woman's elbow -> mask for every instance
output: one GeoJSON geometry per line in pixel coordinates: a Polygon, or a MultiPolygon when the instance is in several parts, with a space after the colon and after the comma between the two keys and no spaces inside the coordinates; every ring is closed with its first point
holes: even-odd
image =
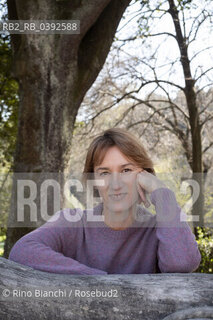
{"type": "Polygon", "coordinates": [[[185,262],[185,269],[189,270],[184,272],[194,272],[199,267],[201,260],[201,255],[199,250],[198,248],[192,252],[190,256],[190,253],[189,255],[185,260],[186,264],[185,262]]]}
{"type": "Polygon", "coordinates": [[[194,255],[193,266],[193,270],[190,272],[193,272],[197,270],[200,265],[201,261],[202,258],[199,250],[197,248],[197,252],[195,256],[194,255]]]}
{"type": "Polygon", "coordinates": [[[199,267],[201,260],[201,255],[199,251],[195,255],[184,259],[184,258],[171,264],[161,264],[159,261],[159,267],[162,273],[189,273],[193,272],[199,267]]]}
{"type": "Polygon", "coordinates": [[[10,252],[8,259],[21,264],[27,264],[26,257],[27,257],[26,252],[28,250],[25,242],[26,242],[24,238],[21,238],[15,243],[10,252]]]}

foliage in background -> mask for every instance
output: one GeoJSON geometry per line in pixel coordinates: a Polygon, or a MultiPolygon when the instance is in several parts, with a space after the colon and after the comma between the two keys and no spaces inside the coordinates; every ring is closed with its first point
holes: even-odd
{"type": "Polygon", "coordinates": [[[196,271],[196,272],[203,273],[213,273],[213,230],[209,228],[205,228],[203,231],[200,227],[198,231],[199,237],[199,238],[197,241],[198,245],[201,255],[202,259],[199,267],[196,271]]]}
{"type": "Polygon", "coordinates": [[[6,236],[7,223],[8,215],[10,208],[10,198],[12,186],[12,175],[9,171],[8,173],[1,173],[0,178],[1,189],[0,192],[0,255],[3,255],[3,241],[5,240],[6,236]]]}
{"type": "MultiPolygon", "coordinates": [[[[0,34],[0,172],[7,172],[10,168],[13,161],[13,157],[15,148],[17,131],[18,106],[19,102],[18,91],[18,83],[14,78],[12,74],[12,51],[10,43],[10,36],[8,35],[0,34]]],[[[1,19],[7,19],[7,5],[6,1],[0,0],[0,13],[1,19]]]]}
{"type": "Polygon", "coordinates": [[[0,256],[3,256],[4,248],[4,242],[6,238],[6,235],[4,234],[0,234],[0,256]]]}
{"type": "Polygon", "coordinates": [[[18,107],[19,100],[18,97],[18,85],[15,79],[12,77],[11,72],[12,54],[11,49],[8,38],[1,36],[0,39],[0,159],[1,173],[5,167],[6,171],[10,168],[13,160],[13,156],[15,148],[17,129],[18,107]]]}
{"type": "MultiPolygon", "coordinates": [[[[3,255],[3,245],[6,235],[6,226],[10,203],[11,185],[11,176],[10,172],[12,165],[16,142],[18,115],[18,106],[19,102],[18,93],[18,84],[11,74],[12,66],[12,53],[9,36],[1,35],[0,36],[0,255],[3,255]]],[[[1,19],[7,18],[7,14],[6,1],[0,1],[0,7],[1,19]]]]}

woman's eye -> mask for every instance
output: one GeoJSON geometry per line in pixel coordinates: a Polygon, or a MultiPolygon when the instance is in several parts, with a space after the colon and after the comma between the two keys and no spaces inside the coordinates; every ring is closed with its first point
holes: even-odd
{"type": "Polygon", "coordinates": [[[102,172],[101,171],[100,176],[106,175],[110,172],[102,172]]]}
{"type": "MultiPolygon", "coordinates": [[[[128,168],[127,168],[123,169],[124,170],[120,173],[127,173],[132,172],[132,169],[128,168]]],[[[105,171],[98,174],[101,176],[106,176],[110,174],[110,172],[107,172],[105,171]]]]}
{"type": "Polygon", "coordinates": [[[126,168],[122,171],[125,173],[131,172],[132,170],[128,168],[126,168]]]}

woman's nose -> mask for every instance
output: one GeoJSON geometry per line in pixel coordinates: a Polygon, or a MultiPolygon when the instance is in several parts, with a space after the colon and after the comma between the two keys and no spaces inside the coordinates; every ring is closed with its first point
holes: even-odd
{"type": "Polygon", "coordinates": [[[116,189],[118,189],[122,187],[123,183],[122,184],[121,174],[116,172],[117,173],[113,172],[115,173],[111,173],[110,177],[109,186],[110,184],[111,188],[116,189]]]}

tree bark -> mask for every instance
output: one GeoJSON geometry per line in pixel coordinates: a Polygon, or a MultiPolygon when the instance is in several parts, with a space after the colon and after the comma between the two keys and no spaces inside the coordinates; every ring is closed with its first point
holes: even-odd
{"type": "Polygon", "coordinates": [[[132,319],[155,320],[165,319],[169,320],[202,319],[204,318],[213,319],[213,309],[212,298],[213,278],[213,274],[201,274],[197,273],[185,274],[139,274],[96,276],[78,276],[55,274],[38,271],[26,266],[21,265],[0,257],[0,272],[2,276],[0,279],[0,287],[2,293],[0,303],[0,318],[9,320],[29,319],[33,320],[46,319],[99,319],[132,319]],[[85,296],[85,290],[89,296],[93,290],[93,297],[85,296]],[[27,292],[28,296],[24,293],[27,292]]]}
{"type": "Polygon", "coordinates": [[[191,165],[193,173],[192,178],[199,184],[200,188],[199,195],[197,201],[193,204],[192,213],[193,216],[198,216],[200,221],[193,221],[194,228],[194,232],[197,239],[198,235],[197,228],[199,226],[204,227],[204,218],[203,214],[204,210],[204,191],[203,172],[202,149],[201,126],[199,122],[199,112],[197,103],[197,99],[195,89],[195,81],[192,76],[190,62],[188,54],[187,38],[185,40],[182,32],[177,8],[173,0],[168,0],[169,6],[169,12],[172,18],[175,29],[177,42],[180,52],[181,57],[180,59],[184,76],[185,84],[184,92],[185,94],[189,116],[190,127],[191,131],[192,151],[192,163],[191,165]]]}
{"type": "MultiPolygon", "coordinates": [[[[8,0],[9,19],[14,20],[80,20],[81,28],[80,34],[67,35],[63,34],[43,35],[33,34],[11,35],[14,58],[14,75],[19,82],[20,92],[20,103],[18,129],[17,145],[14,160],[14,172],[20,173],[25,172],[43,173],[54,172],[63,174],[69,166],[69,159],[71,151],[71,144],[72,134],[77,113],[84,96],[95,80],[103,65],[108,53],[119,22],[130,0],[96,0],[68,1],[64,0],[56,1],[48,0],[44,1],[40,0],[8,0]]],[[[11,248],[18,239],[35,227],[26,228],[24,224],[20,224],[15,228],[17,216],[16,185],[17,178],[14,176],[10,215],[9,215],[7,236],[4,256],[8,257],[11,248]]]]}

